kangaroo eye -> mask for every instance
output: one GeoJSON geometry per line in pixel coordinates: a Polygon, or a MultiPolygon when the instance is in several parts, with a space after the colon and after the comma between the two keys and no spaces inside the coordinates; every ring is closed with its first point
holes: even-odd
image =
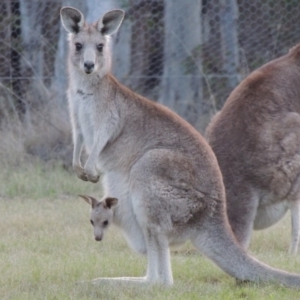
{"type": "Polygon", "coordinates": [[[80,43],[75,43],[75,45],[76,51],[80,51],[82,48],[84,46],[80,43]]]}
{"type": "Polygon", "coordinates": [[[94,227],[94,223],[93,220],[90,220],[90,222],[94,227]]]}
{"type": "Polygon", "coordinates": [[[100,52],[102,52],[104,45],[102,44],[98,44],[97,46],[97,50],[100,52]]]}
{"type": "Polygon", "coordinates": [[[103,226],[107,226],[108,225],[108,221],[104,221],[103,224],[103,226]]]}

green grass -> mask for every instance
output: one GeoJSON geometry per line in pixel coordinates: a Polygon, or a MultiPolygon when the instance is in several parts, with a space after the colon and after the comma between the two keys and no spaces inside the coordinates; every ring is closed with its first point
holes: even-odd
{"type": "MultiPolygon", "coordinates": [[[[75,176],[58,167],[46,170],[42,165],[38,165],[7,172],[7,176],[1,177],[0,220],[0,299],[38,300],[43,299],[131,299],[223,299],[227,300],[238,299],[300,299],[300,291],[293,290],[276,285],[260,285],[251,284],[237,285],[234,279],[227,275],[199,253],[189,244],[172,253],[172,263],[175,285],[167,289],[155,286],[150,287],[131,285],[120,285],[104,284],[96,287],[88,282],[92,279],[103,276],[141,276],[145,273],[146,259],[132,252],[128,247],[117,229],[111,227],[103,242],[95,242],[89,222],[89,206],[75,195],[79,193],[96,194],[100,193],[100,185],[94,185],[82,182],[75,176]]],[[[300,273],[300,256],[292,257],[286,253],[289,244],[290,228],[288,216],[285,220],[269,230],[255,233],[252,240],[251,253],[261,260],[273,266],[300,273]]]]}
{"type": "Polygon", "coordinates": [[[74,172],[68,172],[61,166],[57,164],[46,164],[39,161],[31,162],[23,164],[19,167],[6,169],[1,167],[0,176],[0,197],[6,198],[37,199],[45,198],[49,199],[60,198],[64,198],[80,194],[91,193],[96,195],[101,193],[101,183],[95,184],[89,182],[85,182],[77,178],[74,172]]]}

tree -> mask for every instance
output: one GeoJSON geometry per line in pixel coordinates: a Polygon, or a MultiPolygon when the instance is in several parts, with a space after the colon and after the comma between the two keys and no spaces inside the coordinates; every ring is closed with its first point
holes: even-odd
{"type": "Polygon", "coordinates": [[[241,80],[241,77],[239,73],[239,57],[238,34],[237,30],[238,12],[238,6],[236,0],[220,0],[220,22],[221,40],[222,52],[223,70],[228,79],[228,85],[231,91],[238,85],[241,80]]]}
{"type": "Polygon", "coordinates": [[[114,37],[113,54],[112,69],[113,67],[113,74],[126,85],[130,86],[131,84],[130,78],[129,78],[131,66],[131,49],[132,27],[132,21],[128,14],[129,0],[118,0],[116,3],[118,7],[125,10],[126,14],[122,25],[117,33],[114,37]]]}
{"type": "Polygon", "coordinates": [[[25,99],[29,106],[34,107],[38,106],[42,103],[48,103],[51,89],[55,73],[55,65],[60,33],[60,26],[59,11],[63,1],[42,1],[20,0],[22,37],[22,74],[24,85],[22,98],[25,99]]]}
{"type": "Polygon", "coordinates": [[[202,1],[200,0],[191,1],[171,0],[165,0],[164,26],[165,28],[164,51],[164,66],[160,97],[160,102],[166,105],[178,113],[189,122],[193,125],[199,128],[201,125],[199,119],[202,112],[202,78],[201,55],[202,37],[201,14],[202,1]]]}

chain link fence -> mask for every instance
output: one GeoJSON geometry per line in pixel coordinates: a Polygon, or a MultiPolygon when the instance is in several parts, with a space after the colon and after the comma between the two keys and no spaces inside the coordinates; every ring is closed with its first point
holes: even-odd
{"type": "Polygon", "coordinates": [[[59,14],[60,8],[66,5],[75,7],[82,11],[89,21],[95,21],[106,11],[115,8],[125,9],[126,17],[120,31],[114,36],[113,72],[119,80],[137,92],[170,107],[200,130],[204,130],[212,114],[220,108],[233,88],[250,72],[265,63],[285,53],[294,45],[300,41],[300,0],[141,0],[75,0],[71,1],[59,0],[0,0],[0,118],[7,114],[17,113],[22,117],[33,115],[39,107],[55,101],[65,109],[65,91],[67,82],[66,61],[66,34],[61,26],[59,14]]]}

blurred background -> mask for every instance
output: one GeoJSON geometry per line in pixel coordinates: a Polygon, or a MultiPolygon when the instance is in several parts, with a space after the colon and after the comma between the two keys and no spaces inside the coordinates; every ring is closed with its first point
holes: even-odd
{"type": "Polygon", "coordinates": [[[263,64],[286,53],[294,45],[300,41],[300,0],[103,0],[0,0],[0,163],[2,167],[19,165],[34,158],[47,162],[60,161],[64,168],[69,168],[71,163],[72,144],[66,97],[67,75],[66,69],[67,35],[61,25],[59,11],[62,6],[72,6],[82,11],[88,22],[97,20],[102,14],[111,9],[118,8],[125,10],[126,16],[120,31],[113,37],[113,74],[128,87],[141,94],[170,107],[203,133],[211,117],[219,110],[230,93],[245,76],[263,64]]]}

